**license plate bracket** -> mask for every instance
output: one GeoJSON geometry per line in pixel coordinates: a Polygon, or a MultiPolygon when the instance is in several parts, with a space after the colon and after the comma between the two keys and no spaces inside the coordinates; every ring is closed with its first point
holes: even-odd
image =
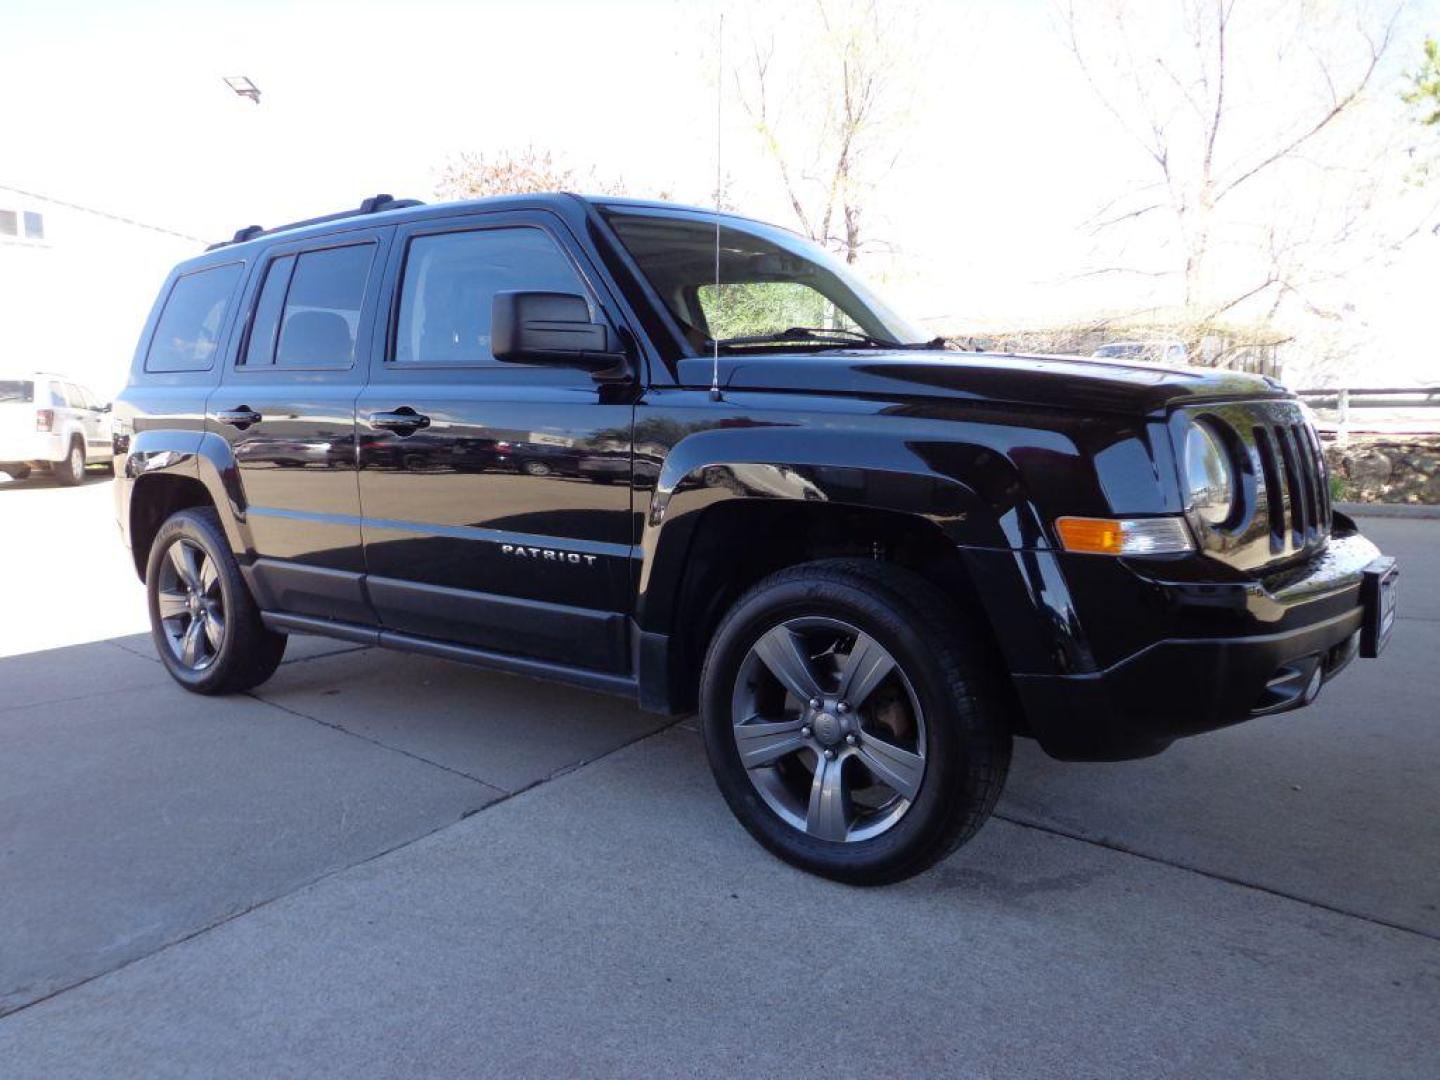
{"type": "Polygon", "coordinates": [[[1367,658],[1377,658],[1387,645],[1396,619],[1399,568],[1394,557],[1381,557],[1371,562],[1362,572],[1361,597],[1363,612],[1360,646],[1360,656],[1367,658]]]}

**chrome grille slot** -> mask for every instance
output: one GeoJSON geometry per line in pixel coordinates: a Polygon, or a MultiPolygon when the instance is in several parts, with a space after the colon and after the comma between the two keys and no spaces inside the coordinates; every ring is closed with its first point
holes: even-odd
{"type": "Polygon", "coordinates": [[[1253,429],[1254,444],[1259,461],[1268,512],[1271,553],[1278,554],[1284,549],[1286,525],[1285,500],[1277,461],[1275,444],[1268,428],[1259,426],[1253,429]]]}
{"type": "Polygon", "coordinates": [[[1326,465],[1322,446],[1314,428],[1307,424],[1301,424],[1301,433],[1308,448],[1310,457],[1312,478],[1317,494],[1317,505],[1319,509],[1319,521],[1321,532],[1326,535],[1330,534],[1333,524],[1328,469],[1326,465]]]}
{"type": "Polygon", "coordinates": [[[1306,545],[1309,528],[1309,496],[1306,486],[1302,482],[1297,449],[1293,441],[1290,429],[1283,425],[1277,425],[1273,431],[1280,448],[1283,464],[1293,546],[1298,550],[1306,545]]]}

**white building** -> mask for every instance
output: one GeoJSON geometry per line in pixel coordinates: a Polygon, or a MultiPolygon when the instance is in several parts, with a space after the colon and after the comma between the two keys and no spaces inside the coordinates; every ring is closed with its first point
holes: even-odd
{"type": "Polygon", "coordinates": [[[139,333],[163,278],[175,263],[202,251],[202,240],[115,215],[0,186],[0,371],[45,370],[63,373],[89,386],[104,399],[123,387],[139,333]]]}

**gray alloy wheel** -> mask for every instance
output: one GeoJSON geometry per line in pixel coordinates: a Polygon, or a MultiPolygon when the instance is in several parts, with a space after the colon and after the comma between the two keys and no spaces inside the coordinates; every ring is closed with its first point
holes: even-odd
{"type": "Polygon", "coordinates": [[[762,633],[741,662],[734,688],[731,711],[736,748],[748,779],[771,810],[791,827],[820,840],[850,843],[873,839],[894,827],[909,811],[920,790],[926,771],[926,722],[914,687],[896,659],[872,637],[842,620],[808,615],[787,620],[762,633]]]}
{"type": "Polygon", "coordinates": [[[201,546],[182,536],[171,545],[159,569],[157,601],[161,628],[172,655],[183,667],[193,672],[203,672],[214,662],[224,644],[226,629],[226,616],[218,569],[201,546]]]}
{"type": "Polygon", "coordinates": [[[550,465],[542,461],[530,460],[522,463],[522,471],[527,475],[533,477],[545,477],[551,475],[552,471],[550,465]]]}

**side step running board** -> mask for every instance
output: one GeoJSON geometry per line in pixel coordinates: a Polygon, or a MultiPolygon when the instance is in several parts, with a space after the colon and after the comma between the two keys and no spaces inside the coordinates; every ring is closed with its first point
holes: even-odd
{"type": "Polygon", "coordinates": [[[633,701],[638,699],[638,681],[632,676],[607,673],[439,641],[383,629],[363,626],[315,617],[262,611],[262,621],[269,629],[280,632],[314,634],[364,644],[431,656],[539,679],[562,682],[586,689],[624,697],[633,701]]]}

